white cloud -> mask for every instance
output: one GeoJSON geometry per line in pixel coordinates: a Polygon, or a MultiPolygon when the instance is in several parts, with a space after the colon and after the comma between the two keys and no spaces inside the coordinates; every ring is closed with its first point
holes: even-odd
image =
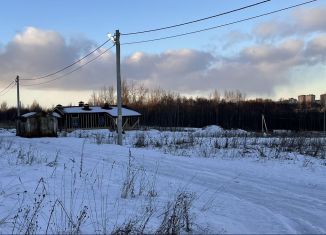
{"type": "Polygon", "coordinates": [[[261,23],[254,27],[253,32],[258,37],[265,39],[270,39],[289,36],[296,35],[301,35],[310,34],[316,32],[326,32],[326,8],[324,5],[323,7],[305,8],[300,8],[293,11],[292,14],[285,19],[280,19],[274,18],[273,20],[261,23]]]}
{"type": "Polygon", "coordinates": [[[299,62],[297,61],[302,53],[304,49],[304,42],[301,40],[289,39],[277,44],[264,44],[252,46],[248,47],[243,50],[239,59],[243,61],[243,62],[256,64],[265,63],[273,64],[277,65],[282,66],[282,65],[287,67],[291,65],[294,65],[299,62]]]}
{"type": "Polygon", "coordinates": [[[307,32],[318,31],[325,32],[326,30],[326,18],[325,16],[326,12],[326,8],[324,5],[323,7],[307,8],[301,8],[295,11],[294,10],[293,16],[296,23],[295,23],[298,30],[303,30],[307,32]]]}
{"type": "MultiPolygon", "coordinates": [[[[303,66],[307,66],[311,63],[311,59],[320,54],[320,50],[313,52],[310,45],[324,46],[323,42],[323,38],[316,37],[307,43],[303,40],[289,38],[275,44],[267,43],[244,47],[236,56],[225,58],[213,56],[211,53],[192,50],[181,50],[169,51],[159,54],[150,55],[143,53],[136,53],[127,58],[124,66],[126,78],[140,80],[153,87],[158,86],[165,89],[170,89],[183,92],[189,94],[193,91],[201,91],[203,92],[217,88],[221,90],[228,89],[238,89],[250,94],[272,95],[276,92],[275,89],[281,85],[290,85],[289,75],[293,69],[303,66]]],[[[325,59],[319,61],[324,63],[325,59]]]]}
{"type": "Polygon", "coordinates": [[[14,37],[13,42],[16,45],[20,45],[21,47],[25,46],[29,46],[33,47],[35,46],[48,47],[49,45],[53,45],[54,46],[64,44],[64,39],[57,33],[53,31],[44,31],[37,29],[33,27],[27,27],[23,32],[18,34],[14,37]]]}
{"type": "Polygon", "coordinates": [[[247,41],[251,39],[251,36],[249,34],[233,30],[225,35],[223,42],[225,40],[224,44],[222,48],[225,49],[227,49],[240,43],[243,42],[247,41]]]}
{"type": "Polygon", "coordinates": [[[294,34],[296,30],[295,29],[296,27],[290,24],[283,21],[275,20],[271,20],[273,21],[270,21],[258,24],[253,30],[253,34],[259,37],[259,38],[266,39],[275,38],[289,35],[294,34]]]}
{"type": "Polygon", "coordinates": [[[306,51],[306,55],[313,58],[319,57],[320,58],[325,58],[326,56],[326,34],[322,34],[317,36],[308,43],[306,51]]]}
{"type": "MultiPolygon", "coordinates": [[[[72,39],[70,43],[69,43],[57,32],[28,27],[22,32],[17,34],[12,41],[5,45],[0,55],[0,72],[1,70],[0,80],[1,84],[5,84],[16,76],[16,74],[20,75],[22,79],[36,77],[53,72],[77,60],[88,51],[95,46],[95,43],[89,40],[81,38],[77,39],[72,39]]],[[[90,75],[98,77],[95,72],[88,68],[87,70],[83,70],[83,73],[77,72],[72,75],[70,79],[58,81],[50,84],[53,87],[61,87],[65,89],[81,89],[74,78],[78,78],[80,76],[84,81],[86,75],[90,75]]],[[[104,65],[99,59],[93,68],[98,68],[100,71],[104,65]]]]}

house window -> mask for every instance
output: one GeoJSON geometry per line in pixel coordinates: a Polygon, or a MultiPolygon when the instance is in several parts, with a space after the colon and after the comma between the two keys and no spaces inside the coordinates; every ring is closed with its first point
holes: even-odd
{"type": "Polygon", "coordinates": [[[77,117],[72,117],[72,127],[74,128],[78,128],[79,126],[79,118],[77,117]]]}
{"type": "Polygon", "coordinates": [[[99,125],[100,127],[104,127],[105,125],[105,120],[104,116],[99,116],[99,125]]]}

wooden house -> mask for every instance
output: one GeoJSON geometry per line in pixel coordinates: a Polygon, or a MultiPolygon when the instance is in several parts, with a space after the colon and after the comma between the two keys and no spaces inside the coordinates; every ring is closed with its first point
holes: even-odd
{"type": "MultiPolygon", "coordinates": [[[[54,108],[53,112],[57,113],[61,117],[59,120],[59,130],[63,130],[70,131],[77,129],[98,129],[103,128],[113,130],[117,130],[117,107],[106,104],[102,107],[98,106],[90,106],[80,101],[78,106],[66,106],[58,105],[54,108]]],[[[139,119],[141,114],[124,106],[123,105],[122,110],[123,130],[128,130],[135,129],[139,128],[139,119]]]]}
{"type": "Polygon", "coordinates": [[[17,120],[16,127],[16,134],[17,136],[26,137],[55,137],[57,136],[58,126],[58,118],[61,118],[56,113],[36,112],[30,112],[23,115],[17,120]]]}

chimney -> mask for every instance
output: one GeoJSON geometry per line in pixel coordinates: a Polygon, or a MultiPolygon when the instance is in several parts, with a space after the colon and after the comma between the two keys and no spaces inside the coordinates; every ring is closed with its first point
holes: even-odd
{"type": "Polygon", "coordinates": [[[61,110],[63,109],[63,106],[60,104],[56,105],[56,109],[57,108],[61,110]]]}
{"type": "Polygon", "coordinates": [[[84,104],[84,105],[83,109],[86,110],[90,110],[89,104],[84,104]]]}
{"type": "Polygon", "coordinates": [[[109,103],[106,102],[103,106],[102,109],[106,109],[107,110],[112,109],[109,104],[109,103]]]}

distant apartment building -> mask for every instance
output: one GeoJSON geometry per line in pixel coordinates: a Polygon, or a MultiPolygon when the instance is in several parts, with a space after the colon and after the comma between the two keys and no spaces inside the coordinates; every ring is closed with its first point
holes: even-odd
{"type": "Polygon", "coordinates": [[[315,102],[315,95],[311,94],[307,95],[306,96],[306,102],[307,104],[311,104],[315,102]]]}
{"type": "Polygon", "coordinates": [[[300,95],[299,94],[298,99],[299,104],[305,104],[306,102],[306,95],[300,95]]]}
{"type": "Polygon", "coordinates": [[[314,103],[315,103],[316,99],[315,101],[315,95],[311,94],[307,95],[302,95],[298,96],[298,100],[299,104],[305,104],[310,105],[314,103]]]}
{"type": "Polygon", "coordinates": [[[320,104],[324,107],[326,107],[326,94],[322,94],[321,96],[320,94],[320,104]]]}

